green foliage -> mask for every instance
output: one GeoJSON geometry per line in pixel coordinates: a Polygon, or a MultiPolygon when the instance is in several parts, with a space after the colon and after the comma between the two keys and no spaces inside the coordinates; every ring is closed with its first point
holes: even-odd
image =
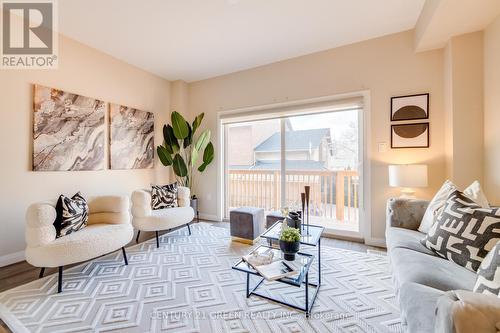
{"type": "Polygon", "coordinates": [[[184,148],[186,149],[190,145],[192,144],[193,134],[191,126],[187,122],[188,130],[189,130],[188,135],[184,140],[183,143],[184,148]]]}
{"type": "Polygon", "coordinates": [[[163,165],[168,166],[172,165],[173,161],[171,155],[171,154],[165,146],[158,146],[157,149],[157,153],[160,160],[163,165]]]}
{"type": "Polygon", "coordinates": [[[178,154],[177,153],[173,159],[173,164],[174,173],[179,177],[186,177],[188,174],[187,166],[186,165],[183,158],[178,154]]]}
{"type": "Polygon", "coordinates": [[[183,139],[187,138],[189,134],[189,126],[185,119],[183,118],[181,114],[175,111],[171,113],[171,120],[174,134],[176,138],[180,140],[183,139]]]}
{"type": "Polygon", "coordinates": [[[165,143],[165,147],[170,154],[173,154],[179,151],[180,148],[178,142],[177,138],[175,137],[173,129],[171,125],[164,125],[163,130],[163,134],[165,143]]]}
{"type": "Polygon", "coordinates": [[[213,161],[214,155],[214,148],[212,143],[210,142],[209,142],[204,151],[203,157],[203,161],[202,165],[199,166],[198,170],[201,172],[203,172],[208,165],[213,161]]]}
{"type": "Polygon", "coordinates": [[[195,149],[199,151],[204,150],[210,141],[211,132],[207,129],[201,134],[196,142],[195,147],[195,149]]]}
{"type": "Polygon", "coordinates": [[[296,228],[287,227],[281,231],[280,238],[280,240],[287,242],[295,242],[300,241],[301,237],[300,230],[296,228]]]}
{"type": "Polygon", "coordinates": [[[163,126],[163,132],[164,144],[157,147],[157,151],[158,157],[161,163],[166,166],[172,166],[175,174],[180,185],[189,187],[194,195],[193,187],[194,171],[196,168],[199,172],[203,172],[206,168],[214,159],[214,149],[213,145],[210,141],[211,134],[210,130],[206,130],[196,137],[196,132],[200,127],[205,113],[196,116],[191,125],[184,119],[182,115],[174,111],[171,115],[171,125],[167,124],[163,126]],[[203,162],[198,167],[197,165],[201,156],[203,156],[203,162]]]}
{"type": "Polygon", "coordinates": [[[194,132],[198,129],[201,124],[202,121],[204,117],[204,113],[202,113],[196,117],[195,118],[192,124],[193,133],[194,132]]]}

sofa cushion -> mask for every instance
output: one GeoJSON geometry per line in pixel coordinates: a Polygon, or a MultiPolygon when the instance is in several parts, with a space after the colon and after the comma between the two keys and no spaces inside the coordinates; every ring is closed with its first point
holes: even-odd
{"type": "Polygon", "coordinates": [[[442,186],[435,195],[429,204],[422,219],[421,223],[418,229],[419,231],[424,233],[428,233],[432,226],[434,225],[437,214],[444,205],[448,196],[458,188],[450,181],[446,180],[442,186]]]}
{"type": "Polygon", "coordinates": [[[405,283],[414,282],[445,291],[456,289],[472,290],[476,280],[476,274],[452,262],[439,257],[419,252],[405,248],[395,248],[389,252],[394,277],[397,287],[401,286],[405,283]]]}
{"type": "Polygon", "coordinates": [[[482,208],[476,203],[461,192],[457,190],[450,194],[447,200],[444,208],[438,217],[436,223],[432,226],[423,242],[427,248],[434,250],[437,254],[471,270],[475,272],[479,267],[481,262],[488,253],[500,239],[500,209],[482,208]]]}
{"type": "Polygon", "coordinates": [[[477,280],[475,285],[473,291],[476,292],[498,296],[500,296],[500,241],[494,247],[488,254],[482,262],[477,272],[477,280]]]}
{"type": "Polygon", "coordinates": [[[155,210],[167,208],[173,208],[178,206],[177,198],[177,194],[178,190],[177,182],[165,185],[152,185],[151,194],[151,209],[155,210]]]}
{"type": "Polygon", "coordinates": [[[134,217],[133,222],[134,227],[140,230],[145,231],[154,231],[171,229],[177,227],[184,225],[191,222],[194,217],[194,210],[190,207],[174,207],[176,208],[171,208],[152,211],[151,215],[143,217],[134,217]]]}
{"type": "Polygon", "coordinates": [[[429,203],[429,201],[416,199],[404,198],[399,197],[397,198],[392,198],[388,199],[386,207],[386,223],[387,227],[395,227],[413,230],[417,230],[422,220],[424,214],[429,203]]]}
{"type": "Polygon", "coordinates": [[[435,253],[424,246],[420,241],[426,236],[423,233],[413,230],[402,228],[395,227],[391,227],[386,230],[386,237],[387,249],[390,251],[396,248],[405,248],[420,252],[431,255],[436,255],[435,253]]]}
{"type": "Polygon", "coordinates": [[[401,286],[399,297],[402,313],[403,320],[406,321],[407,329],[407,333],[425,333],[434,332],[435,320],[435,313],[438,299],[444,294],[444,292],[427,286],[415,283],[406,283],[401,286]]]}
{"type": "Polygon", "coordinates": [[[485,194],[481,187],[480,183],[476,180],[463,191],[464,194],[469,198],[479,205],[484,208],[490,208],[488,199],[487,199],[485,194]]]}
{"type": "Polygon", "coordinates": [[[488,295],[462,290],[456,290],[447,292],[439,298],[437,302],[435,332],[444,332],[467,333],[473,332],[490,333],[497,333],[500,328],[500,299],[493,295],[488,295]]]}
{"type": "Polygon", "coordinates": [[[70,198],[64,195],[60,195],[56,205],[56,218],[54,222],[54,226],[56,230],[56,237],[62,237],[78,231],[82,229],[87,225],[88,221],[89,208],[87,202],[80,192],[78,192],[70,198]]]}
{"type": "Polygon", "coordinates": [[[25,253],[28,262],[37,267],[56,267],[88,260],[111,252],[121,248],[131,241],[133,234],[133,228],[129,223],[122,224],[92,224],[81,230],[63,237],[58,238],[49,244],[38,247],[27,247],[25,253]]]}

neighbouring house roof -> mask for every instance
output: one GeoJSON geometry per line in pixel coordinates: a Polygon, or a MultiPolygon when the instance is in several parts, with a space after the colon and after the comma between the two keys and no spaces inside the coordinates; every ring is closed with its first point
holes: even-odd
{"type": "MultiPolygon", "coordinates": [[[[306,150],[318,148],[324,135],[329,135],[329,128],[320,128],[322,129],[302,130],[289,131],[285,132],[286,147],[286,151],[297,150],[306,150]]],[[[281,147],[281,136],[279,132],[277,132],[261,143],[253,150],[256,152],[279,152],[281,147]]]]}
{"type": "MultiPolygon", "coordinates": [[[[309,160],[286,160],[286,170],[326,170],[325,166],[325,162],[309,160]]],[[[239,166],[233,165],[229,166],[229,170],[274,170],[278,171],[281,170],[281,166],[280,161],[268,160],[270,161],[256,161],[255,165],[247,166],[237,165],[239,166]]]]}

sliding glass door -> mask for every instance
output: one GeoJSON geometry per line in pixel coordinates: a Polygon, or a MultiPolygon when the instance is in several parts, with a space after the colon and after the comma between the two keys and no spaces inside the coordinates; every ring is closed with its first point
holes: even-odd
{"type": "Polygon", "coordinates": [[[226,169],[225,176],[226,182],[225,186],[226,192],[225,217],[229,215],[230,210],[237,207],[246,206],[262,207],[267,211],[278,210],[283,206],[281,200],[281,181],[280,172],[281,168],[280,151],[280,119],[268,119],[270,120],[254,121],[225,125],[225,133],[226,169]],[[266,154],[266,158],[261,157],[266,154]]]}
{"type": "Polygon", "coordinates": [[[350,110],[309,115],[304,115],[287,118],[288,125],[285,134],[285,168],[286,172],[285,189],[286,206],[296,209],[301,208],[300,192],[304,192],[304,186],[310,186],[310,200],[309,207],[310,223],[324,226],[328,229],[359,232],[359,171],[358,110],[350,110]]]}
{"type": "Polygon", "coordinates": [[[224,188],[225,192],[224,209],[226,218],[232,208],[243,206],[261,207],[268,211],[275,211],[285,207],[296,210],[301,210],[300,192],[304,192],[304,186],[310,186],[311,192],[309,209],[310,223],[324,226],[332,231],[359,232],[360,178],[361,155],[360,150],[360,109],[356,108],[347,110],[297,115],[272,119],[238,122],[224,124],[225,180],[224,188]]]}

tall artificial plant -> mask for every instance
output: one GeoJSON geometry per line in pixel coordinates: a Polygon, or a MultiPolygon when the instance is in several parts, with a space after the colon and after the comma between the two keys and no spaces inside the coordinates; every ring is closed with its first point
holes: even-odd
{"type": "Polygon", "coordinates": [[[214,148],[210,140],[211,133],[208,129],[202,132],[197,136],[197,131],[199,129],[205,113],[202,113],[195,118],[191,124],[184,119],[180,113],[174,111],[171,115],[171,125],[167,124],[163,126],[163,130],[164,144],[157,147],[158,158],[164,166],[172,166],[178,183],[182,186],[189,187],[194,197],[194,179],[195,169],[202,173],[213,160],[214,156],[214,148]]]}

